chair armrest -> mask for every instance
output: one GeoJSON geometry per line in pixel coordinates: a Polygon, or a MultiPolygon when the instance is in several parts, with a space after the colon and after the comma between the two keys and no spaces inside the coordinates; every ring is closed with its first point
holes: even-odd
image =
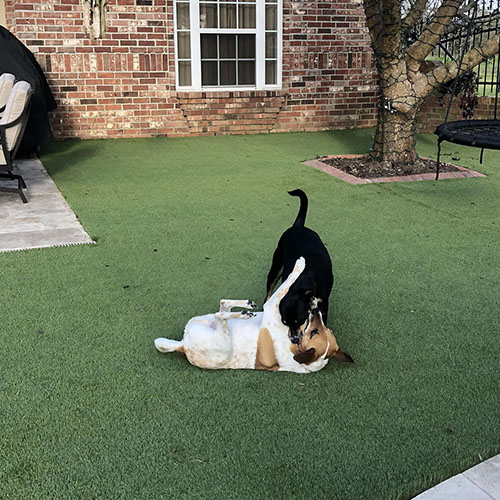
{"type": "MultiPolygon", "coordinates": [[[[24,117],[26,113],[26,108],[17,118],[10,122],[4,124],[0,124],[0,132],[6,133],[5,132],[5,130],[14,126],[18,124],[24,117]]],[[[2,109],[0,109],[1,113],[2,109]]]]}
{"type": "MultiPolygon", "coordinates": [[[[24,120],[29,114],[31,107],[31,102],[28,100],[28,104],[20,115],[15,119],[10,122],[4,124],[0,124],[0,148],[4,153],[4,157],[8,150],[6,139],[6,130],[18,124],[24,120]]],[[[19,146],[19,142],[16,148],[19,146]]]]}

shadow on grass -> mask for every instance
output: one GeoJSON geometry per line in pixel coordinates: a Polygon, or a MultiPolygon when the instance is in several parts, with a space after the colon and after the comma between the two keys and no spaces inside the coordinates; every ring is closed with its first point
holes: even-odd
{"type": "Polygon", "coordinates": [[[367,128],[363,129],[343,130],[325,132],[332,137],[332,150],[327,151],[320,153],[325,155],[334,154],[364,154],[368,152],[372,144],[375,130],[374,128],[367,128]]]}
{"type": "Polygon", "coordinates": [[[70,168],[77,166],[78,163],[85,163],[94,158],[99,156],[98,148],[96,148],[95,141],[83,141],[75,139],[64,141],[65,147],[61,149],[60,142],[55,141],[42,145],[40,157],[43,161],[45,167],[50,175],[57,174],[70,168]]]}

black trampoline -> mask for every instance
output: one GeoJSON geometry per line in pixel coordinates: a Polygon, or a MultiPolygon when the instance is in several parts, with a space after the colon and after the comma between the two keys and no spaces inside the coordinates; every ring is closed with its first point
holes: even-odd
{"type": "Polygon", "coordinates": [[[464,120],[448,122],[437,127],[435,133],[438,137],[439,142],[444,141],[467,146],[500,150],[500,120],[493,119],[491,120],[464,120]]]}

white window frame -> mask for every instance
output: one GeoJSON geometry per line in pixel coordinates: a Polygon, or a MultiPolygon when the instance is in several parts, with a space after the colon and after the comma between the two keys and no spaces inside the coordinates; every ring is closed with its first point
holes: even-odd
{"type": "MultiPolygon", "coordinates": [[[[265,4],[265,0],[256,0],[256,29],[224,29],[218,28],[212,29],[200,28],[199,11],[200,0],[189,0],[190,12],[191,71],[191,86],[179,86],[177,26],[177,0],[174,0],[174,34],[175,56],[175,70],[176,90],[181,91],[225,92],[230,91],[281,90],[282,86],[282,25],[283,21],[282,6],[282,0],[278,0],[275,4],[277,9],[277,67],[276,84],[270,85],[265,85],[265,4]],[[201,78],[201,34],[229,34],[233,35],[246,34],[255,34],[256,40],[256,82],[254,86],[203,86],[201,78]]],[[[184,3],[188,0],[179,0],[184,3]]]]}

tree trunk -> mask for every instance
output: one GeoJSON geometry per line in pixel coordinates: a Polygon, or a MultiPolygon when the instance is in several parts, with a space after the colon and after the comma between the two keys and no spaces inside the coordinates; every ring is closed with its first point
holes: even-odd
{"type": "Polygon", "coordinates": [[[377,127],[373,146],[369,156],[381,162],[403,164],[413,163],[418,160],[415,139],[417,114],[421,101],[417,96],[413,85],[409,78],[405,61],[399,52],[393,57],[379,57],[378,62],[380,96],[378,103],[377,127]]]}
{"type": "MultiPolygon", "coordinates": [[[[383,103],[385,99],[381,98],[379,107],[377,125],[373,146],[370,152],[370,156],[376,160],[381,162],[395,164],[405,164],[417,162],[419,158],[416,151],[416,144],[415,140],[416,126],[417,104],[404,113],[393,109],[387,109],[383,103]]],[[[387,106],[390,102],[386,101],[387,106]]]]}

